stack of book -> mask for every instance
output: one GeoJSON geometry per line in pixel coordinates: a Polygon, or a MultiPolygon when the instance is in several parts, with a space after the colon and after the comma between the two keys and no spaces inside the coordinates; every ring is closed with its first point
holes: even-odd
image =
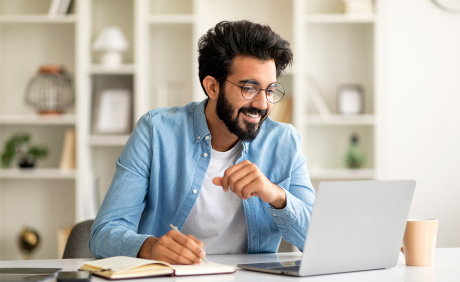
{"type": "Polygon", "coordinates": [[[48,15],[49,16],[53,17],[54,16],[60,16],[64,15],[69,14],[72,7],[73,1],[74,0],[52,0],[49,10],[48,15]]]}

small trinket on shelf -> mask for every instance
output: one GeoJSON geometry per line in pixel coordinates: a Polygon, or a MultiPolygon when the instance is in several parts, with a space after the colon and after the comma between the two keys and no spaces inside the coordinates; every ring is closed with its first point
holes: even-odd
{"type": "Polygon", "coordinates": [[[351,136],[350,143],[350,147],[349,147],[345,158],[346,164],[348,168],[361,168],[363,165],[365,161],[365,156],[364,152],[360,146],[359,147],[359,142],[358,135],[354,134],[351,136]]]}
{"type": "Polygon", "coordinates": [[[37,74],[29,80],[25,93],[25,99],[26,103],[34,108],[42,115],[53,115],[62,114],[66,108],[74,104],[74,94],[72,88],[70,77],[67,75],[62,66],[52,65],[44,65],[39,67],[39,70],[37,74]]]}

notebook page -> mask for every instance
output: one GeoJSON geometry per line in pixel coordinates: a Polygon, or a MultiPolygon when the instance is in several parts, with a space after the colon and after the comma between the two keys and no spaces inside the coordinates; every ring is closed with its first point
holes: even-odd
{"type": "Polygon", "coordinates": [[[115,257],[111,257],[109,258],[92,261],[85,264],[94,267],[96,267],[102,270],[111,270],[112,272],[116,272],[120,273],[132,269],[146,265],[153,264],[160,264],[168,267],[172,267],[167,262],[157,261],[137,258],[122,256],[117,256],[115,257]]]}
{"type": "Polygon", "coordinates": [[[174,265],[170,266],[175,270],[175,276],[192,275],[204,274],[225,273],[231,273],[235,272],[235,267],[231,266],[220,264],[210,262],[209,264],[203,261],[203,262],[198,265],[174,265]]]}

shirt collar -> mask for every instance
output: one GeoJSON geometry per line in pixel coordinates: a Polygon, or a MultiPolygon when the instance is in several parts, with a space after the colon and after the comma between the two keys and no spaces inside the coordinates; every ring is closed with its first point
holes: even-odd
{"type": "MultiPolygon", "coordinates": [[[[205,113],[205,108],[207,104],[208,99],[206,99],[197,105],[197,106],[194,111],[194,127],[195,139],[195,143],[197,143],[203,140],[205,140],[205,136],[210,135],[210,133],[207,124],[205,113]]],[[[247,154],[249,150],[249,146],[250,142],[246,142],[242,141],[244,153],[245,152],[247,154]]],[[[210,145],[210,141],[209,144],[207,145],[210,145]]]]}
{"type": "Polygon", "coordinates": [[[205,107],[207,103],[208,99],[206,99],[197,105],[197,106],[194,111],[194,123],[195,143],[199,142],[204,139],[205,136],[210,134],[207,124],[206,120],[205,111],[205,107]]]}

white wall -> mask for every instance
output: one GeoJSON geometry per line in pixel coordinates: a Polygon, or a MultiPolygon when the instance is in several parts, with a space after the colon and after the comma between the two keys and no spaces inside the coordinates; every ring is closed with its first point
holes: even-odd
{"type": "Polygon", "coordinates": [[[460,14],[454,14],[443,11],[430,0],[388,0],[386,10],[386,29],[385,57],[386,76],[384,98],[386,102],[382,109],[386,116],[385,119],[383,141],[385,150],[381,156],[383,177],[390,179],[412,178],[418,182],[409,217],[440,218],[437,247],[460,247],[460,14]]]}

